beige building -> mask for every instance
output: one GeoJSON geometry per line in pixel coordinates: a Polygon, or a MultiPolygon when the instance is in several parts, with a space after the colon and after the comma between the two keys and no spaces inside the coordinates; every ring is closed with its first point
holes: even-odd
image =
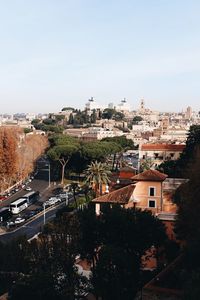
{"type": "Polygon", "coordinates": [[[152,167],[155,167],[161,164],[162,162],[172,160],[176,160],[179,158],[185,147],[185,144],[177,144],[157,143],[147,143],[142,145],[141,145],[139,149],[139,157],[140,163],[148,159],[152,161],[151,162],[152,167]]]}

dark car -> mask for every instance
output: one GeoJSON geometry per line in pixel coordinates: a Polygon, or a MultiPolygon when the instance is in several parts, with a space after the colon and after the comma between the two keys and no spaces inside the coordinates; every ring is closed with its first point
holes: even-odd
{"type": "Polygon", "coordinates": [[[0,196],[0,202],[6,200],[7,198],[7,196],[0,196]]]}
{"type": "Polygon", "coordinates": [[[32,211],[27,211],[25,215],[24,216],[25,219],[28,219],[32,217],[38,213],[34,210],[30,210],[32,211]]]}
{"type": "Polygon", "coordinates": [[[42,211],[43,211],[43,208],[41,207],[39,207],[35,209],[36,214],[37,214],[42,211]]]}

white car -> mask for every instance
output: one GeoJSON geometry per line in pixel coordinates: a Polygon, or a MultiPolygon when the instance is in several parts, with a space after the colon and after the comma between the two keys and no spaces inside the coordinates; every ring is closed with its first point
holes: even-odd
{"type": "Polygon", "coordinates": [[[15,219],[15,224],[20,224],[26,221],[24,220],[26,219],[19,217],[15,219]]]}
{"type": "Polygon", "coordinates": [[[6,223],[8,227],[14,226],[15,224],[15,222],[13,221],[7,221],[7,223],[6,223]]]}
{"type": "Polygon", "coordinates": [[[24,189],[27,191],[32,191],[32,188],[28,186],[24,189]]]}
{"type": "Polygon", "coordinates": [[[55,197],[50,197],[45,203],[45,205],[50,206],[56,204],[56,203],[61,202],[61,198],[55,197]]]}

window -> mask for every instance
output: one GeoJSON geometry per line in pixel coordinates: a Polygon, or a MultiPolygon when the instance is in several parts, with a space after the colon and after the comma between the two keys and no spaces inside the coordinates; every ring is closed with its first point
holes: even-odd
{"type": "Polygon", "coordinates": [[[155,196],[156,192],[155,191],[155,187],[149,187],[149,196],[155,196]]]}
{"type": "Polygon", "coordinates": [[[149,208],[155,208],[156,206],[156,200],[149,200],[149,208]]]}

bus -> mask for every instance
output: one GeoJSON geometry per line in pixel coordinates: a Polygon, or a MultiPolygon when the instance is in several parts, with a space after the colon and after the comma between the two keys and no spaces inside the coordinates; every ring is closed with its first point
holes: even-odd
{"type": "Polygon", "coordinates": [[[23,199],[24,197],[27,201],[27,204],[30,205],[38,201],[40,193],[39,195],[39,191],[32,191],[28,193],[24,195],[23,194],[23,199]]]}
{"type": "Polygon", "coordinates": [[[17,214],[28,207],[28,203],[26,198],[21,198],[19,199],[18,199],[10,204],[10,210],[12,214],[17,214]]]}
{"type": "Polygon", "coordinates": [[[10,211],[9,207],[2,207],[4,208],[0,208],[0,223],[1,223],[8,220],[12,215],[10,211]]]}

